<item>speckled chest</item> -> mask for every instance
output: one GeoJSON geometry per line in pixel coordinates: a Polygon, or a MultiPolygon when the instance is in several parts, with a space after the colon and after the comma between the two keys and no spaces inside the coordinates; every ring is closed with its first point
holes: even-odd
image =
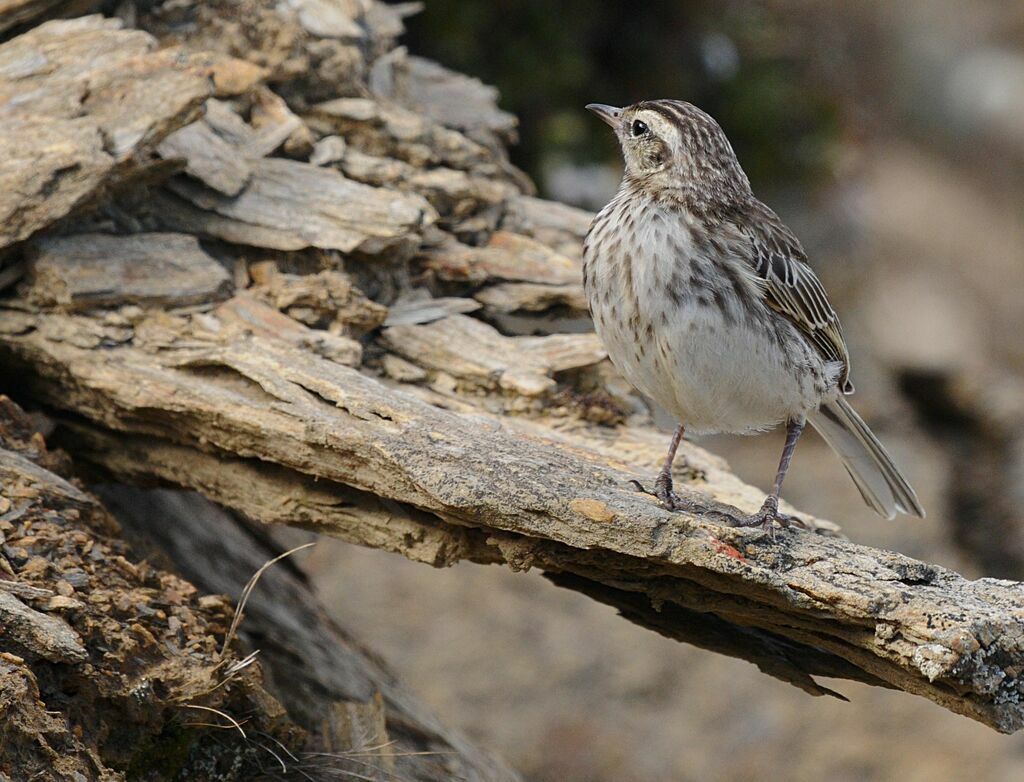
{"type": "Polygon", "coordinates": [[[596,330],[603,341],[613,363],[634,386],[697,431],[751,431],[764,428],[817,405],[823,391],[820,359],[790,324],[767,310],[743,279],[734,253],[711,235],[685,211],[644,202],[620,193],[597,217],[584,245],[584,284],[596,330]]]}
{"type": "Polygon", "coordinates": [[[599,214],[586,240],[584,254],[584,285],[597,331],[604,341],[613,361],[639,389],[653,396],[650,379],[644,375],[660,371],[672,371],[675,363],[667,336],[679,320],[686,318],[688,310],[700,308],[696,298],[699,293],[706,305],[713,302],[712,293],[699,291],[694,279],[701,274],[700,244],[685,215],[659,206],[637,204],[634,200],[620,194],[599,214]]]}

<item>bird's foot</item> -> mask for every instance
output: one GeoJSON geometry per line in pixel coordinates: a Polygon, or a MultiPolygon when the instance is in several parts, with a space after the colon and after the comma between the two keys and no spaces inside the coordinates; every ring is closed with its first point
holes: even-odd
{"type": "Polygon", "coordinates": [[[743,528],[760,527],[769,533],[774,540],[776,523],[783,528],[787,529],[794,525],[807,530],[807,525],[797,517],[779,511],[777,498],[769,494],[758,513],[748,515],[743,514],[733,507],[708,498],[704,501],[695,497],[682,495],[673,491],[672,478],[662,473],[657,478],[652,490],[648,490],[637,480],[628,481],[636,490],[657,498],[667,510],[675,512],[687,512],[713,522],[733,527],[743,528]]]}
{"type": "Polygon", "coordinates": [[[656,497],[667,510],[675,512],[685,512],[702,516],[712,516],[719,519],[724,518],[727,524],[730,515],[714,505],[713,501],[703,502],[696,498],[679,494],[673,491],[673,484],[671,476],[662,471],[656,480],[652,490],[647,490],[638,480],[631,480],[629,483],[640,492],[656,497]]]}
{"type": "Polygon", "coordinates": [[[759,526],[765,529],[770,529],[779,516],[778,505],[778,500],[772,495],[768,495],[759,511],[750,515],[746,515],[734,516],[732,526],[739,527],[754,527],[759,526]]]}
{"type": "Polygon", "coordinates": [[[807,525],[797,517],[780,512],[778,508],[778,498],[773,495],[768,495],[759,511],[750,515],[732,516],[730,524],[735,527],[760,527],[771,535],[773,540],[775,536],[776,523],[783,528],[787,529],[794,525],[806,529],[807,525]]]}
{"type": "Polygon", "coordinates": [[[663,470],[658,476],[654,485],[653,495],[671,510],[675,509],[676,500],[680,499],[673,491],[673,483],[671,475],[663,470]]]}
{"type": "Polygon", "coordinates": [[[686,500],[679,495],[673,492],[673,482],[671,476],[663,471],[657,477],[652,490],[648,490],[637,480],[628,481],[637,491],[657,498],[667,509],[672,511],[685,509],[686,500]]]}

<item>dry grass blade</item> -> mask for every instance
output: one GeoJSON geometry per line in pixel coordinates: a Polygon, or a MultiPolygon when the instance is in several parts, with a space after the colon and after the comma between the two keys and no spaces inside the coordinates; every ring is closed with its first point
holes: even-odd
{"type": "MultiPolygon", "coordinates": [[[[183,704],[185,708],[195,709],[210,712],[222,717],[230,723],[232,727],[238,730],[244,740],[248,740],[244,730],[239,722],[224,712],[214,708],[195,704],[183,704]]],[[[202,723],[211,727],[224,728],[229,727],[222,725],[210,725],[202,723]]]]}
{"type": "Polygon", "coordinates": [[[244,613],[245,606],[253,590],[264,572],[271,566],[297,552],[313,546],[315,542],[310,542],[289,550],[268,561],[256,571],[247,583],[242,593],[231,623],[220,652],[221,658],[225,655],[236,633],[244,613]]]}
{"type": "Polygon", "coordinates": [[[259,654],[259,650],[257,649],[252,652],[243,659],[231,664],[225,671],[225,682],[233,676],[246,668],[254,662],[259,654]]]}
{"type": "Polygon", "coordinates": [[[288,767],[280,756],[270,748],[262,742],[257,741],[256,744],[274,758],[279,764],[283,773],[288,774],[288,767]]]}
{"type": "Polygon", "coordinates": [[[280,741],[270,734],[258,730],[257,735],[264,739],[272,742],[278,746],[293,762],[298,762],[299,758],[280,741]]]}

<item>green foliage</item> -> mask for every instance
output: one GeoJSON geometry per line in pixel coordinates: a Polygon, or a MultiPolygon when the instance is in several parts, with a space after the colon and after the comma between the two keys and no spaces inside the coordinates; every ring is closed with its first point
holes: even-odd
{"type": "Polygon", "coordinates": [[[787,21],[757,3],[732,3],[709,0],[681,3],[597,3],[575,0],[553,3],[548,0],[428,0],[425,12],[408,21],[411,50],[499,86],[503,106],[521,117],[521,141],[513,159],[541,183],[544,159],[568,159],[583,163],[616,160],[616,147],[606,128],[583,111],[587,102],[626,104],[645,98],[673,97],[688,100],[707,110],[723,124],[755,185],[775,186],[796,181],[805,184],[827,173],[829,141],[836,135],[838,111],[834,100],[821,88],[807,59],[793,54],[787,21]]]}

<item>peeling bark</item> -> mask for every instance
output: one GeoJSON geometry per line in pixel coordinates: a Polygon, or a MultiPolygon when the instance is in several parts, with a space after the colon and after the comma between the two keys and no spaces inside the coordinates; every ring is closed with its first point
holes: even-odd
{"type": "Polygon", "coordinates": [[[229,604],[195,590],[231,591],[276,551],[237,518],[322,532],[439,567],[462,560],[543,570],[553,582],[614,606],[628,619],[672,638],[746,660],[814,695],[837,695],[813,677],[844,678],[916,693],[1007,733],[1024,725],[1018,670],[1024,665],[1024,594],[1019,583],[965,579],[943,568],[845,541],[831,523],[801,515],[806,527],[769,534],[719,524],[731,506],[753,512],[763,497],[707,452],[684,442],[677,464],[677,484],[719,503],[705,518],[667,512],[630,482],[651,480],[666,446],[591,334],[548,315],[583,315],[579,249],[590,215],[536,198],[503,149],[515,128],[488,87],[395,49],[405,9],[367,0],[329,2],[219,1],[145,4],[134,31],[102,17],[49,22],[0,46],[0,232],[0,360],[3,388],[46,409],[74,462],[117,481],[191,489],[204,496],[108,486],[101,491],[123,522],[163,551],[193,582],[136,558],[100,501],[56,473],[72,474],[17,415],[0,450],[0,623],[0,699],[15,704],[0,731],[18,764],[0,769],[21,779],[50,763],[65,778],[174,777],[254,778],[220,761],[266,762],[269,756],[224,732],[181,724],[172,702],[256,714],[254,725],[292,751],[347,752],[355,735],[439,755],[378,756],[367,775],[423,779],[516,779],[514,774],[438,723],[322,614],[296,574],[282,567],[266,576],[277,598],[252,602],[243,633],[265,651],[263,667],[245,666],[230,686],[215,687],[229,604]]]}
{"type": "Polygon", "coordinates": [[[8,507],[0,516],[0,693],[4,709],[1,729],[0,778],[69,780],[184,779],[310,779],[356,771],[369,779],[515,781],[518,776],[439,723],[394,677],[327,618],[304,581],[284,565],[266,572],[240,626],[243,642],[223,648],[233,608],[219,593],[238,595],[251,575],[280,552],[247,532],[232,516],[194,495],[102,485],[99,493],[136,540],[132,548],[119,538],[122,530],[97,499],[48,469],[69,467],[66,459],[49,451],[24,414],[0,396],[0,474],[8,507]],[[189,581],[148,562],[168,559],[189,581]],[[255,650],[259,662],[245,662],[255,650]],[[245,723],[236,731],[229,721],[245,723]],[[146,561],[135,552],[145,547],[146,561]]]}
{"type": "MultiPolygon", "coordinates": [[[[859,677],[913,692],[1007,732],[1021,727],[1018,686],[1010,671],[1024,653],[1024,598],[1016,584],[992,581],[969,582],[954,573],[896,554],[871,549],[831,536],[787,530],[773,540],[766,533],[720,526],[711,519],[669,513],[628,485],[629,480],[645,480],[660,451],[659,437],[638,441],[634,433],[607,431],[577,421],[489,419],[477,407],[459,413],[440,409],[329,360],[295,353],[276,340],[256,336],[201,348],[202,330],[183,332],[181,348],[167,342],[154,354],[142,340],[98,353],[45,338],[46,323],[64,315],[39,315],[25,333],[2,338],[7,360],[23,369],[38,397],[116,431],[154,436],[197,450],[247,457],[413,507],[485,539],[484,552],[470,552],[468,558],[569,573],[620,590],[644,595],[652,606],[671,604],[690,612],[710,613],[738,628],[755,628],[832,659],[832,669],[857,668],[859,677]]],[[[756,506],[759,496],[689,445],[682,456],[694,468],[689,486],[748,511],[756,506]]],[[[221,489],[210,497],[271,523],[281,522],[281,515],[239,505],[241,489],[221,489]]],[[[398,551],[416,548],[405,536],[373,541],[388,526],[377,523],[358,541],[398,551]]],[[[90,450],[90,457],[118,472],[117,447],[90,450]]],[[[444,547],[448,555],[464,556],[465,538],[444,547]]],[[[819,670],[794,657],[792,666],[809,674],[819,670]]],[[[164,476],[203,491],[187,475],[164,476]]],[[[296,485],[280,492],[295,498],[296,485]]],[[[261,480],[239,479],[244,487],[261,480]]]]}

